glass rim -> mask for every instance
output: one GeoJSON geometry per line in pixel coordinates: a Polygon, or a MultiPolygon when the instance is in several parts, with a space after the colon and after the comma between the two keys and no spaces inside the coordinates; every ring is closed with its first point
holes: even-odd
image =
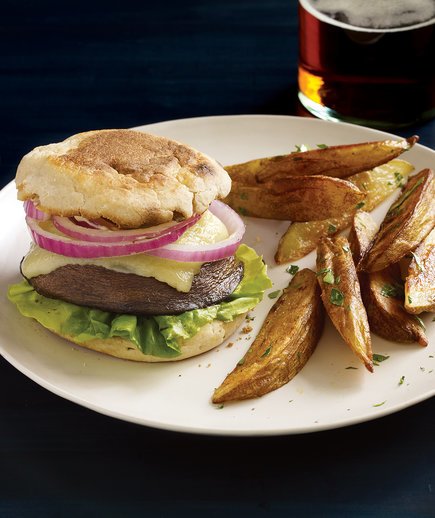
{"type": "Polygon", "coordinates": [[[435,17],[420,23],[400,27],[382,28],[369,28],[356,26],[339,21],[332,18],[323,13],[314,7],[309,0],[299,0],[300,5],[308,12],[323,22],[345,29],[357,32],[376,33],[388,33],[403,32],[421,28],[435,24],[435,17]]]}

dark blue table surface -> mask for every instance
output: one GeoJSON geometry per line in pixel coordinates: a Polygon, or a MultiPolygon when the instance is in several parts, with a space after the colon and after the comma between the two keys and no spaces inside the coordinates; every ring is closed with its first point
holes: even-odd
{"type": "MultiPolygon", "coordinates": [[[[348,428],[307,435],[261,438],[229,438],[187,435],[141,427],[100,415],[45,391],[0,358],[0,516],[124,516],[210,516],[235,515],[381,517],[435,516],[435,399],[428,400],[394,415],[348,428]]],[[[204,115],[253,113],[302,114],[296,100],[297,23],[296,0],[249,0],[137,2],[77,1],[73,3],[3,1],[0,19],[0,187],[12,179],[20,157],[35,146],[57,141],[77,132],[95,128],[128,127],[163,120],[204,115]]],[[[435,121],[395,133],[400,135],[419,134],[423,145],[435,147],[435,121]]]]}

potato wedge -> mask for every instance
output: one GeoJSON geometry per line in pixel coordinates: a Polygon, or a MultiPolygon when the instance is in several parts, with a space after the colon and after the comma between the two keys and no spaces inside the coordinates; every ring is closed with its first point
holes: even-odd
{"type": "MultiPolygon", "coordinates": [[[[419,321],[405,311],[403,297],[404,286],[401,276],[401,269],[399,264],[395,264],[382,271],[370,273],[360,272],[359,277],[362,298],[367,314],[370,330],[383,338],[401,343],[408,343],[417,342],[424,346],[428,344],[423,328],[419,321]]],[[[359,262],[361,258],[369,248],[372,241],[376,234],[378,226],[368,212],[358,211],[355,215],[348,238],[355,265],[359,262]]]]}
{"type": "Polygon", "coordinates": [[[370,273],[363,272],[360,277],[362,298],[366,309],[370,328],[372,332],[388,340],[403,343],[410,343],[417,342],[423,346],[428,346],[428,341],[420,321],[405,311],[403,298],[404,290],[399,267],[396,263],[381,271],[370,273]]]}
{"type": "Polygon", "coordinates": [[[349,347],[364,364],[368,371],[373,372],[373,360],[370,331],[366,311],[362,301],[359,283],[348,240],[343,236],[335,236],[331,238],[322,238],[317,248],[317,274],[322,293],[322,299],[326,309],[334,325],[349,347]]]}
{"type": "MultiPolygon", "coordinates": [[[[336,218],[330,218],[326,220],[299,222],[292,223],[280,240],[275,257],[275,261],[280,264],[300,259],[315,249],[320,239],[325,236],[331,236],[347,227],[351,224],[354,213],[353,211],[336,218]]],[[[346,179],[355,184],[360,190],[364,190],[367,195],[362,208],[366,211],[371,211],[395,191],[398,187],[406,183],[409,175],[413,171],[413,166],[407,162],[399,159],[395,159],[372,170],[361,172],[346,179]]]]}
{"type": "Polygon", "coordinates": [[[414,314],[418,314],[425,311],[431,312],[435,312],[435,227],[417,248],[414,252],[409,266],[408,273],[405,284],[405,307],[407,311],[414,314]]]}
{"type": "Polygon", "coordinates": [[[370,248],[360,262],[357,270],[370,272],[382,270],[395,263],[414,250],[429,233],[435,225],[435,176],[432,170],[426,168],[411,178],[399,198],[390,208],[370,248]]]}
{"type": "Polygon", "coordinates": [[[295,176],[322,175],[343,178],[353,175],[362,171],[370,170],[395,158],[405,151],[410,149],[418,140],[417,135],[407,139],[397,141],[391,140],[379,141],[355,144],[334,146],[302,152],[296,152],[280,156],[269,157],[252,160],[244,163],[227,166],[226,170],[234,181],[248,185],[255,185],[259,183],[263,183],[280,178],[287,178],[295,176]]]}
{"type": "Polygon", "coordinates": [[[365,199],[366,194],[351,183],[341,179],[323,176],[291,178],[257,186],[246,186],[237,182],[233,182],[230,194],[224,201],[242,215],[271,219],[301,221],[307,221],[315,219],[340,216],[345,211],[350,211],[365,199]]]}
{"type": "Polygon", "coordinates": [[[354,216],[348,239],[351,251],[355,265],[357,265],[370,246],[378,230],[378,226],[369,213],[364,211],[357,211],[354,216]]]}
{"type": "Polygon", "coordinates": [[[315,273],[307,268],[296,273],[289,285],[271,309],[259,333],[244,357],[215,391],[212,399],[213,403],[223,403],[229,401],[247,399],[264,395],[282,386],[291,380],[304,366],[313,352],[320,338],[323,329],[324,317],[324,310],[320,297],[320,292],[315,273]]]}

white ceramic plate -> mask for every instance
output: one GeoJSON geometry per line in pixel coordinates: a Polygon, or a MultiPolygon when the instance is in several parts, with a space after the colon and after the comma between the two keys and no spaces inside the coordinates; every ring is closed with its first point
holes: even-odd
{"type": "MultiPolygon", "coordinates": [[[[21,316],[5,297],[7,285],[19,280],[19,262],[27,250],[30,240],[25,227],[22,206],[15,198],[15,186],[11,183],[0,193],[0,220],[10,222],[9,227],[3,227],[0,239],[0,308],[0,353],[15,367],[37,383],[60,396],[94,410],[120,419],[158,428],[188,432],[230,435],[257,435],[303,433],[339,427],[377,418],[404,408],[432,396],[435,392],[435,332],[431,314],[424,317],[430,344],[427,348],[393,343],[374,337],[373,351],[390,357],[369,374],[358,362],[328,321],[322,338],[314,354],[305,367],[292,381],[280,389],[259,399],[226,405],[222,409],[210,402],[211,394],[245,352],[274,301],[266,297],[254,312],[253,331],[248,334],[236,333],[230,341],[235,343],[230,348],[223,345],[199,357],[170,364],[139,364],[110,358],[72,345],[48,332],[32,321],[21,316]],[[398,384],[403,375],[404,383],[398,384]]],[[[293,150],[296,144],[344,144],[384,138],[387,134],[357,126],[284,116],[252,116],[211,117],[171,121],[145,126],[140,129],[188,143],[213,156],[225,165],[258,157],[286,153],[293,150]]],[[[273,257],[279,236],[286,230],[287,223],[246,218],[247,230],[244,241],[264,255],[275,290],[286,286],[290,278],[284,266],[275,267],[273,257]]],[[[418,145],[404,156],[419,169],[433,165],[435,152],[418,145]]],[[[314,268],[315,258],[313,253],[298,262],[300,266],[314,268]]],[[[374,213],[379,220],[392,200],[374,213]]]]}

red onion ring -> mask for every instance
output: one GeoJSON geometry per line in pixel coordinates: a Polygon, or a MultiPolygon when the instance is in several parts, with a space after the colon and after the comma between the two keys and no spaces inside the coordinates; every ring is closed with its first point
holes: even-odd
{"type": "Polygon", "coordinates": [[[108,227],[100,224],[95,221],[89,220],[83,217],[79,216],[75,216],[71,218],[77,226],[78,225],[87,228],[99,229],[103,230],[107,230],[108,227]]]}
{"type": "Polygon", "coordinates": [[[48,215],[38,210],[30,200],[25,205],[27,215],[26,221],[33,239],[38,246],[54,253],[70,257],[85,258],[112,257],[144,253],[177,261],[190,262],[209,262],[218,260],[234,254],[245,232],[245,226],[238,214],[222,202],[215,201],[210,205],[209,210],[224,223],[229,233],[229,237],[218,243],[205,245],[173,244],[177,239],[190,227],[198,221],[200,214],[178,223],[165,224],[146,229],[135,229],[120,231],[115,231],[107,229],[83,227],[78,220],[54,216],[53,223],[57,229],[67,235],[57,235],[41,227],[40,222],[49,219],[48,215]]]}
{"type": "Polygon", "coordinates": [[[27,216],[37,220],[40,221],[47,221],[50,217],[50,215],[38,209],[35,205],[31,200],[26,200],[24,203],[24,209],[27,216]]]}
{"type": "MultiPolygon", "coordinates": [[[[35,243],[42,248],[54,253],[70,257],[85,258],[92,258],[122,256],[146,252],[159,247],[167,245],[177,240],[187,228],[187,225],[181,228],[154,238],[145,240],[108,243],[97,243],[73,240],[69,237],[57,235],[43,229],[40,225],[40,221],[26,216],[26,221],[32,237],[35,243]]],[[[190,226],[194,224],[200,216],[189,219],[190,226]]]]}
{"type": "Polygon", "coordinates": [[[168,244],[152,250],[146,253],[156,256],[177,261],[188,262],[210,262],[222,259],[234,254],[245,232],[245,226],[241,218],[235,211],[225,204],[216,200],[210,204],[209,210],[224,223],[230,235],[224,240],[218,243],[202,245],[174,244],[168,244]]]}
{"type": "Polygon", "coordinates": [[[83,241],[98,243],[110,243],[133,242],[141,240],[158,238],[158,237],[181,230],[185,230],[197,222],[201,215],[195,215],[190,218],[180,222],[171,222],[147,228],[120,230],[100,229],[85,227],[73,219],[64,217],[54,216],[53,221],[54,226],[61,232],[69,237],[83,241]]]}

